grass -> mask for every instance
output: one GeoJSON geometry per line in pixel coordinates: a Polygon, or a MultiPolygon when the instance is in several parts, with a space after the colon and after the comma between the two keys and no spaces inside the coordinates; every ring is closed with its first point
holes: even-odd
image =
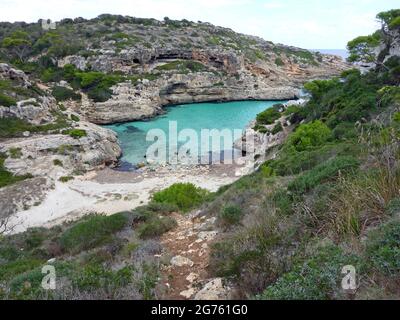
{"type": "Polygon", "coordinates": [[[21,148],[10,148],[8,151],[10,158],[15,159],[19,159],[21,158],[23,154],[22,153],[21,148]]]}
{"type": "Polygon", "coordinates": [[[352,265],[357,266],[357,257],[345,254],[339,247],[332,245],[328,245],[323,247],[318,248],[303,262],[296,264],[291,272],[285,274],[281,277],[272,285],[267,288],[258,298],[269,300],[328,300],[344,298],[344,292],[341,288],[340,283],[343,277],[340,270],[346,265],[352,265]]]}
{"type": "Polygon", "coordinates": [[[176,61],[170,62],[160,66],[156,67],[156,70],[165,72],[172,71],[178,72],[181,73],[188,73],[193,72],[193,73],[206,71],[208,69],[201,63],[196,61],[188,60],[178,60],[176,61]]]}
{"type": "Polygon", "coordinates": [[[309,191],[314,187],[334,179],[339,175],[355,169],[359,166],[359,161],[352,157],[339,157],[321,164],[297,178],[288,185],[288,190],[298,193],[305,193],[309,191]]]}
{"type": "Polygon", "coordinates": [[[67,230],[61,235],[60,240],[61,248],[67,252],[78,252],[90,249],[108,242],[112,236],[112,234],[124,228],[127,222],[127,218],[123,215],[118,214],[110,216],[94,216],[90,217],[85,221],[83,221],[73,226],[67,230]]]}
{"type": "Polygon", "coordinates": [[[400,274],[400,221],[396,218],[384,224],[383,224],[368,234],[368,240],[366,243],[366,255],[368,260],[371,261],[372,267],[377,271],[381,272],[386,275],[394,278],[400,274]]]}
{"type": "Polygon", "coordinates": [[[155,216],[150,218],[145,222],[140,225],[137,230],[138,234],[141,239],[145,239],[157,237],[171,230],[177,226],[177,222],[173,218],[169,217],[163,217],[155,216]]]}
{"type": "Polygon", "coordinates": [[[220,219],[223,224],[228,226],[233,225],[240,223],[241,220],[243,216],[243,212],[241,208],[235,205],[229,205],[225,207],[224,207],[219,216],[220,219]]]}
{"type": "Polygon", "coordinates": [[[52,90],[52,94],[56,99],[59,102],[69,100],[81,101],[81,95],[76,93],[72,90],[65,87],[58,86],[54,86],[52,90]]]}
{"type": "Polygon", "coordinates": [[[75,139],[79,139],[87,136],[87,134],[86,130],[80,129],[70,129],[68,130],[64,130],[63,133],[64,134],[68,135],[73,138],[75,139]]]}
{"type": "Polygon", "coordinates": [[[16,106],[17,105],[17,101],[13,98],[1,93],[0,94],[0,105],[3,106],[8,107],[12,106],[16,106]]]}
{"type": "Polygon", "coordinates": [[[63,176],[59,178],[59,181],[65,183],[70,182],[68,181],[74,180],[74,177],[72,176],[63,176]]]}

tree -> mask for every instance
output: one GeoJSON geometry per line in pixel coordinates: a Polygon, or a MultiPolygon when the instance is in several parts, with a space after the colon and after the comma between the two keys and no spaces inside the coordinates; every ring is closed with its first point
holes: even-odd
{"type": "Polygon", "coordinates": [[[379,13],[376,18],[381,22],[382,26],[382,29],[387,32],[387,31],[395,28],[399,26],[400,16],[400,9],[396,9],[388,11],[379,13]]]}
{"type": "Polygon", "coordinates": [[[13,57],[19,59],[23,63],[29,52],[32,46],[32,43],[27,32],[19,30],[13,32],[10,36],[3,39],[2,43],[2,47],[9,51],[13,57]]]}
{"type": "Polygon", "coordinates": [[[349,42],[347,46],[350,53],[349,62],[375,63],[378,68],[387,68],[384,63],[388,52],[396,39],[392,31],[400,26],[400,9],[390,10],[391,11],[382,12],[377,15],[377,19],[381,24],[381,29],[377,31],[372,35],[359,37],[349,42]],[[378,46],[382,46],[382,50],[378,51],[378,46]]]}
{"type": "Polygon", "coordinates": [[[376,32],[375,34],[367,36],[361,36],[356,38],[348,43],[347,47],[350,53],[348,60],[350,62],[356,62],[373,63],[377,61],[377,56],[375,50],[380,44],[381,37],[379,32],[376,32]]]}

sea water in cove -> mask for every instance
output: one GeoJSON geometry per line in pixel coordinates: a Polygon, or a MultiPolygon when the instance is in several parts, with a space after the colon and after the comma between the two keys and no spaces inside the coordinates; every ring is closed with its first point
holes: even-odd
{"type": "MultiPolygon", "coordinates": [[[[110,125],[104,126],[117,132],[123,152],[122,163],[135,165],[136,164],[146,162],[146,154],[147,150],[155,141],[146,141],[146,137],[149,131],[153,129],[160,129],[164,132],[169,142],[169,127],[171,121],[176,121],[178,133],[184,129],[191,129],[195,131],[200,138],[202,129],[214,129],[221,130],[225,129],[236,130],[244,130],[250,121],[254,120],[257,114],[273,106],[274,104],[287,102],[285,101],[241,101],[239,102],[213,103],[201,103],[171,106],[165,108],[166,113],[156,117],[147,121],[137,121],[119,124],[110,125]]],[[[178,141],[178,148],[188,141],[178,141]]],[[[224,148],[223,143],[220,148],[224,148]]]]}

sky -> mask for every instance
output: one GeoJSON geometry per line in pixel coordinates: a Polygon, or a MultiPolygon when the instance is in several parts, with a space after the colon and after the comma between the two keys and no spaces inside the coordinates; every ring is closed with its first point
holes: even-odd
{"type": "Polygon", "coordinates": [[[166,16],[172,19],[187,19],[193,21],[211,22],[216,25],[228,27],[238,32],[259,36],[270,41],[311,49],[344,49],[348,41],[360,35],[370,34],[378,28],[378,24],[375,18],[376,14],[380,12],[400,7],[399,0],[266,0],[124,0],[0,0],[0,21],[18,21],[35,22],[42,18],[56,20],[79,17],[92,18],[104,13],[119,14],[147,18],[155,18],[161,20],[166,16]]]}

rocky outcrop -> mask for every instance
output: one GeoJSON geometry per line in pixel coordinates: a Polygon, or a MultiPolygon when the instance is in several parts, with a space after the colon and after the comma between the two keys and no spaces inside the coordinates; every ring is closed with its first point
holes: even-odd
{"type": "MultiPolygon", "coordinates": [[[[257,168],[267,160],[275,158],[278,151],[276,148],[284,143],[289,134],[293,131],[293,126],[288,119],[288,116],[282,115],[282,117],[275,121],[273,124],[264,126],[265,131],[261,132],[254,129],[256,122],[255,120],[250,123],[245,130],[241,138],[234,142],[234,147],[246,153],[248,158],[255,159],[252,164],[253,168],[257,168]],[[282,130],[276,133],[273,133],[274,127],[279,124],[281,125],[282,130]]],[[[282,113],[288,106],[295,105],[302,106],[307,102],[303,98],[296,101],[290,101],[283,105],[282,113]]]]}
{"type": "Polygon", "coordinates": [[[54,121],[55,119],[52,113],[56,108],[56,102],[53,97],[49,96],[35,88],[32,82],[29,78],[23,71],[16,69],[5,63],[0,63],[0,80],[5,81],[4,89],[15,102],[15,105],[4,106],[0,105],[0,118],[17,118],[22,119],[32,124],[37,125],[54,121]]]}
{"type": "Polygon", "coordinates": [[[4,164],[7,169],[13,173],[19,175],[29,174],[39,177],[46,177],[54,179],[58,179],[63,176],[69,176],[108,165],[116,164],[121,153],[116,134],[110,130],[85,122],[80,122],[76,129],[85,130],[87,136],[77,139],[65,134],[35,135],[28,138],[18,138],[6,140],[0,147],[0,152],[11,155],[12,150],[18,150],[18,156],[10,156],[6,159],[4,164]]]}

